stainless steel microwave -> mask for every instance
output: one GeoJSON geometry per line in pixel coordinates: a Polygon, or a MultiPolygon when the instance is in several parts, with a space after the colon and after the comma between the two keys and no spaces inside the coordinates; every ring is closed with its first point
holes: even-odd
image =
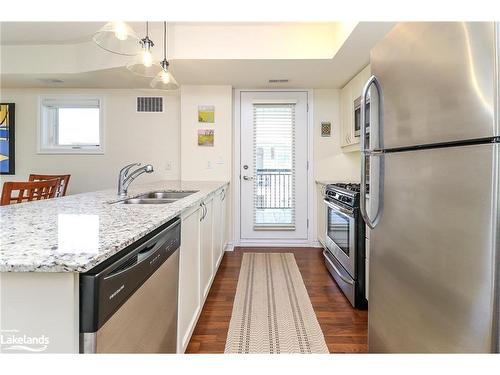
{"type": "MultiPolygon", "coordinates": [[[[361,107],[360,103],[361,101],[361,97],[359,97],[355,99],[354,104],[354,119],[355,137],[359,137],[360,135],[360,131],[361,111],[361,107]]],[[[369,133],[370,117],[370,101],[368,96],[366,100],[365,113],[365,122],[367,130],[367,133],[369,133]]]]}

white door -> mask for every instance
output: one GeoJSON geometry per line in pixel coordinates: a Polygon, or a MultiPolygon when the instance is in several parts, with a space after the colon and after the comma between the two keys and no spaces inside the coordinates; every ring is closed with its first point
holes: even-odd
{"type": "Polygon", "coordinates": [[[240,168],[241,184],[240,209],[241,240],[276,239],[307,240],[307,182],[308,178],[307,167],[307,110],[308,92],[260,92],[241,92],[241,163],[240,168]]]}

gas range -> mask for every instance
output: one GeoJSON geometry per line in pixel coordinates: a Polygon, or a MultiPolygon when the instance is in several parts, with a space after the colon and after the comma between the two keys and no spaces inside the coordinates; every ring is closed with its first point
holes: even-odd
{"type": "Polygon", "coordinates": [[[326,186],[325,195],[326,198],[333,201],[352,208],[356,208],[359,207],[360,187],[360,183],[336,183],[334,184],[330,184],[326,186]]]}
{"type": "Polygon", "coordinates": [[[334,183],[326,186],[324,197],[326,209],[326,229],[324,258],[327,268],[352,305],[357,308],[366,308],[367,302],[365,295],[365,225],[360,212],[360,183],[334,183]]]}

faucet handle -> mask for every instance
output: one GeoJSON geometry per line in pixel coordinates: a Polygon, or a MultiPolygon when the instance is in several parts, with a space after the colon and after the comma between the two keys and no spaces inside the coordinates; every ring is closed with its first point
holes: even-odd
{"type": "Polygon", "coordinates": [[[119,173],[120,175],[125,177],[127,176],[130,169],[135,166],[139,166],[142,164],[135,162],[137,163],[132,163],[127,165],[121,169],[119,173]]]}

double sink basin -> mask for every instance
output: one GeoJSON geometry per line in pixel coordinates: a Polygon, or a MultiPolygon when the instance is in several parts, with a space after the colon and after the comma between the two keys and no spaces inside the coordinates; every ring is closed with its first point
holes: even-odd
{"type": "Polygon", "coordinates": [[[143,194],[133,198],[130,198],[116,202],[114,204],[164,204],[176,202],[178,200],[187,197],[199,191],[195,190],[184,190],[182,191],[156,191],[143,194]]]}

